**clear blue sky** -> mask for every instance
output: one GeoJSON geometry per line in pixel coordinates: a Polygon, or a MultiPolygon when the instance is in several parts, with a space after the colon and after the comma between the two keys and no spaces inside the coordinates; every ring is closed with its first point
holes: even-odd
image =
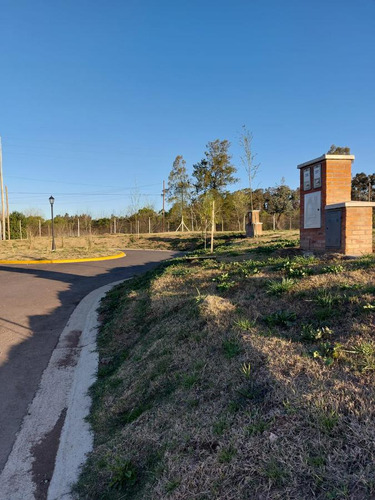
{"type": "Polygon", "coordinates": [[[139,193],[140,204],[151,203],[160,210],[162,181],[167,178],[175,156],[182,153],[190,170],[202,158],[207,142],[218,138],[230,140],[234,164],[239,167],[240,182],[232,188],[246,187],[246,174],[240,165],[238,139],[243,123],[254,134],[253,147],[262,166],[255,183],[259,188],[275,185],[283,176],[291,187],[298,187],[296,165],[325,153],[332,143],[350,147],[356,158],[352,172],[375,172],[375,0],[231,0],[0,0],[0,133],[2,137],[4,179],[9,191],[11,210],[34,210],[45,216],[49,214],[48,196],[55,195],[55,213],[89,212],[96,217],[115,213],[124,215],[139,193]]]}

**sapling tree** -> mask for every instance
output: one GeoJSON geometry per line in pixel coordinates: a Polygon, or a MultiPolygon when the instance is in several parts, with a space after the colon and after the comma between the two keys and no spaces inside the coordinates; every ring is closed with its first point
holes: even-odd
{"type": "Polygon", "coordinates": [[[211,214],[212,228],[214,228],[215,216],[215,204],[224,192],[227,185],[238,181],[234,176],[236,169],[231,163],[231,156],[229,153],[230,142],[226,140],[221,141],[217,139],[208,143],[204,158],[198,163],[193,166],[193,176],[196,180],[194,185],[198,196],[208,197],[212,198],[212,210],[211,214]]]}
{"type": "Polygon", "coordinates": [[[253,153],[252,143],[253,139],[253,134],[247,130],[246,126],[243,125],[239,143],[243,151],[243,153],[241,157],[241,161],[244,166],[247,173],[249,186],[250,200],[250,208],[253,212],[254,209],[253,196],[253,182],[258,172],[261,163],[255,163],[256,154],[253,153]]]}
{"type": "Polygon", "coordinates": [[[184,215],[185,203],[190,199],[191,191],[191,183],[186,168],[186,162],[181,155],[177,155],[173,163],[173,166],[168,178],[167,198],[168,202],[177,202],[180,206],[180,211],[181,221],[177,231],[181,229],[182,233],[186,229],[188,229],[184,221],[184,215]]]}

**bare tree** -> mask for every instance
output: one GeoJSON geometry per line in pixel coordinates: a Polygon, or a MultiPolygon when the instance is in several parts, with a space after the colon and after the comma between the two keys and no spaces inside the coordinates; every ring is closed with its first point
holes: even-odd
{"type": "Polygon", "coordinates": [[[253,153],[252,143],[253,139],[253,134],[247,130],[246,126],[243,125],[239,143],[243,150],[243,154],[241,157],[241,161],[245,168],[248,176],[249,187],[250,197],[250,207],[252,211],[254,210],[253,199],[253,182],[258,172],[261,163],[255,163],[256,154],[253,153]]]}

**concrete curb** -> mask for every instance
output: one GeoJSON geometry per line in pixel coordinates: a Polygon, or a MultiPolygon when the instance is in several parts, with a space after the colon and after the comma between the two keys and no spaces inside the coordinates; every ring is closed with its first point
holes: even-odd
{"type": "Polygon", "coordinates": [[[67,259],[45,260],[0,260],[0,264],[48,264],[72,263],[89,262],[110,260],[122,258],[126,256],[125,252],[120,252],[112,256],[96,257],[91,258],[73,259],[67,259]]]}
{"type": "Polygon", "coordinates": [[[23,421],[12,450],[0,477],[0,500],[35,500],[41,497],[51,500],[71,500],[71,487],[78,479],[80,470],[93,446],[93,434],[85,418],[89,413],[91,402],[88,392],[89,387],[95,382],[98,365],[98,355],[96,351],[96,339],[98,324],[97,309],[103,296],[114,286],[123,282],[122,280],[102,287],[89,293],[76,307],[62,333],[47,367],[42,376],[38,390],[23,421]],[[51,472],[50,477],[42,476],[38,470],[37,458],[50,448],[50,437],[55,433],[57,453],[55,457],[51,457],[47,465],[51,472]]]}

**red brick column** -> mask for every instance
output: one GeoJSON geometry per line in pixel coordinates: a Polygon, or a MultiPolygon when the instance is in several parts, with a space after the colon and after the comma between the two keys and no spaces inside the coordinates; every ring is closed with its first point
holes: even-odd
{"type": "Polygon", "coordinates": [[[372,206],[344,206],[343,211],[342,236],[343,252],[348,255],[358,256],[361,255],[373,253],[372,221],[372,206]]]}

